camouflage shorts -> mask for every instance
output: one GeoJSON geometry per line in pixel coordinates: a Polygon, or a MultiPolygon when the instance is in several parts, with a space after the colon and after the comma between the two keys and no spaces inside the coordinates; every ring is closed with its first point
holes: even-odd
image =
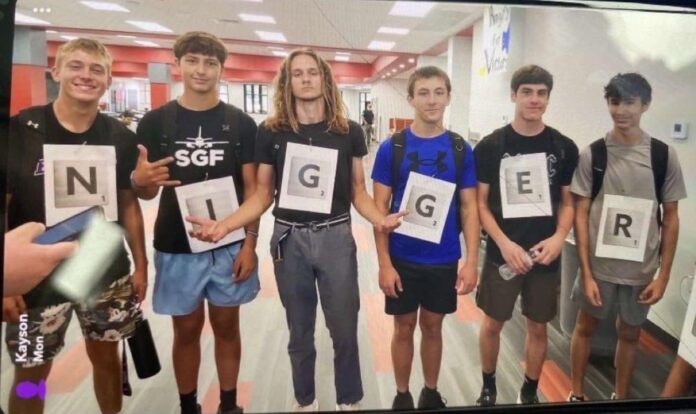
{"type": "Polygon", "coordinates": [[[101,341],[118,341],[132,335],[138,322],[142,319],[142,313],[138,307],[130,276],[125,276],[115,281],[98,296],[85,302],[66,302],[41,308],[28,309],[26,313],[22,314],[18,323],[7,323],[5,338],[12,362],[16,365],[24,367],[38,366],[53,359],[60,352],[64,345],[66,332],[72,317],[72,310],[74,309],[85,338],[101,341]]]}

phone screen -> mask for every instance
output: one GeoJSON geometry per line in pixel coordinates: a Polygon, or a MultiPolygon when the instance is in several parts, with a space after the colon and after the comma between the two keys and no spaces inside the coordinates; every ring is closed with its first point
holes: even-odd
{"type": "Polygon", "coordinates": [[[63,241],[75,239],[86,227],[91,217],[101,209],[100,207],[92,207],[57,224],[46,229],[46,231],[35,238],[32,242],[39,244],[53,244],[63,241]]]}

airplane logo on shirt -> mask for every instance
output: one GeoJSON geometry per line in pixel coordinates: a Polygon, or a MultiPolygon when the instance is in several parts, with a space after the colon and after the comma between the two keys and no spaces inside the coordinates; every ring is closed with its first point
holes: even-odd
{"type": "Polygon", "coordinates": [[[206,138],[202,137],[202,127],[199,126],[198,137],[188,138],[184,141],[175,141],[176,144],[183,145],[186,147],[176,151],[175,156],[178,166],[185,167],[191,164],[201,167],[206,166],[215,166],[217,162],[224,159],[225,150],[220,148],[214,150],[213,146],[217,144],[229,144],[229,141],[213,141],[213,138],[206,138]]]}
{"type": "Polygon", "coordinates": [[[191,149],[198,148],[203,148],[207,149],[211,148],[216,144],[227,144],[229,141],[213,141],[212,142],[213,138],[202,138],[202,127],[199,126],[198,133],[197,137],[190,138],[186,138],[186,141],[175,141],[176,144],[182,144],[191,149]]]}

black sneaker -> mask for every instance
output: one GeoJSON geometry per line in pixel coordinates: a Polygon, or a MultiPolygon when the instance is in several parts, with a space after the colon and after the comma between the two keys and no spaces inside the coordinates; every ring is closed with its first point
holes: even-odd
{"type": "Polygon", "coordinates": [[[567,399],[568,402],[581,402],[585,401],[585,397],[583,396],[578,396],[574,395],[572,391],[571,391],[568,396],[567,399]]]}
{"type": "MultiPolygon", "coordinates": [[[[202,409],[200,404],[197,404],[196,406],[196,410],[197,414],[202,414],[202,409]]],[[[182,412],[183,414],[183,411],[182,412]]]]}
{"type": "Polygon", "coordinates": [[[496,402],[497,393],[489,388],[482,388],[479,398],[476,401],[476,406],[480,406],[484,407],[491,406],[495,406],[496,402]]]}
{"type": "Polygon", "coordinates": [[[401,393],[397,392],[396,396],[394,398],[392,405],[392,410],[410,410],[415,408],[413,398],[409,391],[405,393],[401,393]]]}
{"type": "Polygon", "coordinates": [[[418,404],[418,409],[431,409],[446,408],[446,401],[435,388],[435,390],[428,389],[427,387],[423,387],[419,397],[418,404]]]}
{"type": "Polygon", "coordinates": [[[217,414],[241,414],[243,413],[243,409],[241,407],[237,406],[236,406],[231,410],[229,410],[223,411],[221,405],[218,406],[217,414]]]}
{"type": "Polygon", "coordinates": [[[537,395],[536,393],[533,397],[534,398],[528,399],[524,396],[523,396],[522,392],[519,392],[518,395],[517,400],[517,404],[521,404],[525,405],[532,404],[538,404],[540,403],[537,395]]]}

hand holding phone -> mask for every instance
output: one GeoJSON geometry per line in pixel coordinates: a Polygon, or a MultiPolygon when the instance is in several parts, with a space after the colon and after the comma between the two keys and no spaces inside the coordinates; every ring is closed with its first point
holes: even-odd
{"type": "MultiPolygon", "coordinates": [[[[5,259],[4,264],[3,295],[7,297],[25,294],[33,288],[52,272],[55,267],[63,260],[73,254],[77,247],[77,242],[55,242],[48,245],[37,244],[36,238],[46,234],[43,224],[35,222],[28,222],[10,231],[5,234],[5,259]]],[[[52,240],[55,235],[49,235],[48,239],[52,240]]]]}

